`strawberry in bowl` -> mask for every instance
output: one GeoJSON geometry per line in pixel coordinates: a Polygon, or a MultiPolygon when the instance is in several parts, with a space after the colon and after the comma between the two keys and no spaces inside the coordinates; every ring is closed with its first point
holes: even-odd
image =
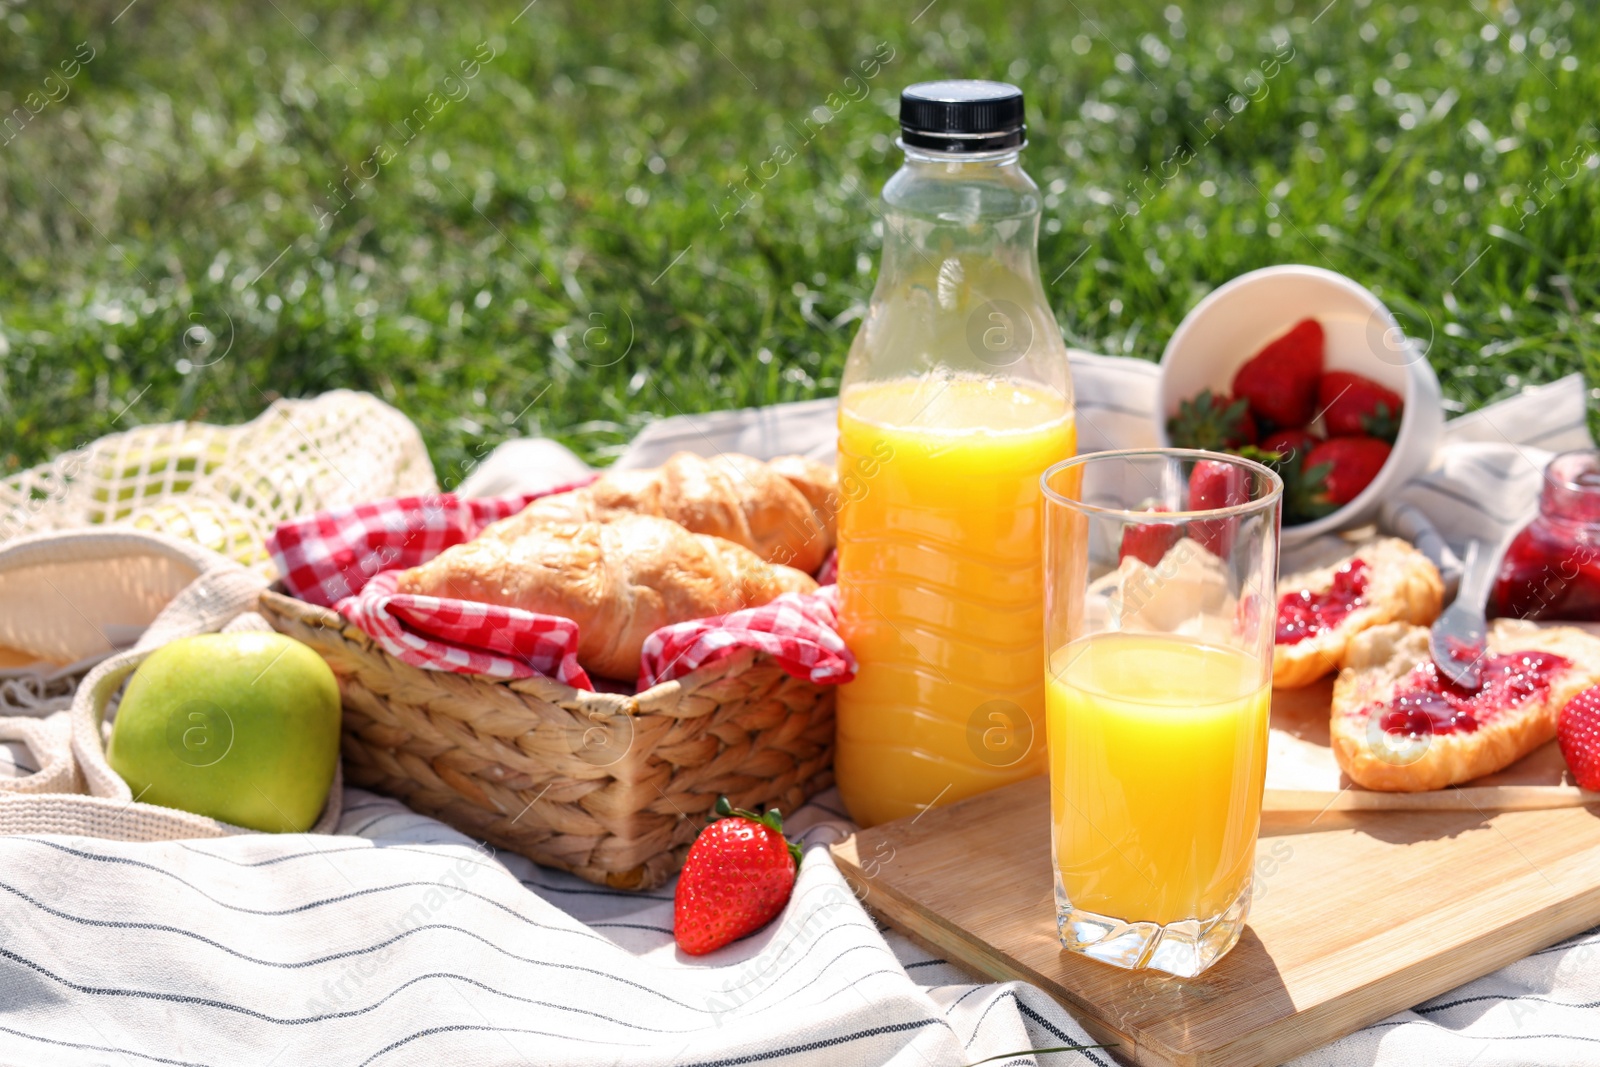
{"type": "Polygon", "coordinates": [[[1444,418],[1438,382],[1422,350],[1406,337],[1390,313],[1371,293],[1344,276],[1310,266],[1265,267],[1235,279],[1209,294],[1182,320],[1161,360],[1159,440],[1166,445],[1232,452],[1272,466],[1285,481],[1283,538],[1286,545],[1372,520],[1386,493],[1427,469],[1442,434],[1444,418]]]}
{"type": "Polygon", "coordinates": [[[1286,482],[1285,519],[1290,524],[1317,519],[1356,499],[1376,478],[1389,458],[1405,405],[1398,394],[1362,375],[1347,371],[1324,372],[1325,334],[1318,320],[1307,317],[1266,345],[1234,373],[1232,397],[1203,390],[1194,399],[1183,401],[1167,425],[1169,440],[1178,447],[1226,451],[1256,459],[1275,468],[1286,482]],[[1260,425],[1281,427],[1261,438],[1260,425]]]}
{"type": "Polygon", "coordinates": [[[1397,393],[1359,374],[1342,371],[1332,371],[1322,375],[1318,383],[1317,404],[1325,429],[1329,436],[1350,437],[1369,435],[1392,443],[1398,433],[1403,400],[1397,393]]]}
{"type": "Polygon", "coordinates": [[[1356,436],[1331,438],[1314,444],[1306,455],[1301,475],[1302,483],[1320,491],[1322,500],[1335,507],[1349,503],[1374,481],[1391,454],[1391,445],[1374,437],[1356,436]]]}
{"type": "Polygon", "coordinates": [[[1285,333],[1269,342],[1235,372],[1232,384],[1234,393],[1247,401],[1252,413],[1268,424],[1280,428],[1304,427],[1314,416],[1325,357],[1325,334],[1321,325],[1315,318],[1306,318],[1297,323],[1285,333]]]}

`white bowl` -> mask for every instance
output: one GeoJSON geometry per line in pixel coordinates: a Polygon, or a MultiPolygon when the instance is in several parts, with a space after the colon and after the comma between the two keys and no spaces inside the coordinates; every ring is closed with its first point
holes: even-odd
{"type": "Polygon", "coordinates": [[[1229,393],[1236,370],[1267,343],[1305,317],[1315,317],[1323,326],[1326,338],[1325,370],[1357,372],[1400,394],[1405,406],[1391,456],[1373,481],[1349,503],[1323,518],[1282,529],[1286,546],[1373,520],[1386,495],[1431,466],[1445,426],[1439,383],[1423,349],[1405,334],[1390,311],[1366,288],[1338,273],[1306,265],[1282,265],[1259,269],[1233,279],[1207,295],[1188,313],[1172,336],[1161,359],[1157,436],[1163,445],[1170,444],[1165,425],[1181,403],[1204,389],[1229,393]]]}

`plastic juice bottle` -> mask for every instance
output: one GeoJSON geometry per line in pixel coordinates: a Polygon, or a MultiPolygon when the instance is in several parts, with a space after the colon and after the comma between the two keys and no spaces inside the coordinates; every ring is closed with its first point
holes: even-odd
{"type": "Polygon", "coordinates": [[[836,777],[850,815],[866,826],[898,818],[1046,771],[1040,475],[1050,465],[1073,454],[1076,441],[1066,347],[1042,288],[1036,254],[1041,195],[1018,161],[1024,138],[1022,93],[1013,86],[977,80],[915,84],[901,95],[901,144],[907,159],[883,191],[883,252],[876,289],[842,377],[839,422],[839,582],[842,634],[858,659],[858,677],[839,691],[836,777]]]}
{"type": "Polygon", "coordinates": [[[1052,813],[1062,890],[1075,908],[1124,920],[1164,924],[1224,913],[1250,881],[1264,784],[1270,686],[1262,684],[1260,663],[1241,651],[1163,634],[1099,633],[1057,650],[1049,679],[1047,696],[1053,767],[1052,813]]]}

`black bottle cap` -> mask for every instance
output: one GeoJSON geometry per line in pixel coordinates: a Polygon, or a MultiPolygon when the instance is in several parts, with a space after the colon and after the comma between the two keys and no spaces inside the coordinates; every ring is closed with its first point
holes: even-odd
{"type": "Polygon", "coordinates": [[[1024,102],[1022,90],[1010,84],[980,80],[949,80],[915,84],[904,89],[901,96],[900,117],[903,145],[929,151],[956,154],[983,153],[1018,148],[1025,144],[1024,102]]]}

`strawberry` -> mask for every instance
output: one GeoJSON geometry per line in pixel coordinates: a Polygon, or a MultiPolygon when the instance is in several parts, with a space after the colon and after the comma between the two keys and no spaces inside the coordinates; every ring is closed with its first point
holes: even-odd
{"type": "Polygon", "coordinates": [[[1372,482],[1389,457],[1392,447],[1386,442],[1370,437],[1337,437],[1317,444],[1306,457],[1304,464],[1305,477],[1311,485],[1321,485],[1320,498],[1328,504],[1343,505],[1352,500],[1372,482]]]}
{"type": "Polygon", "coordinates": [[[716,818],[703,829],[691,846],[675,893],[674,934],[678,946],[689,955],[704,955],[759,930],[779,914],[790,897],[801,858],[800,846],[785,841],[780,812],[771,808],[762,816],[731,807],[727,797],[720,797],[715,806],[716,818]]]}
{"type": "MultiPolygon", "coordinates": [[[[1189,511],[1201,511],[1229,507],[1248,502],[1248,491],[1244,469],[1236,464],[1202,460],[1195,464],[1189,478],[1189,511]]],[[[1225,557],[1231,549],[1237,525],[1237,519],[1191,520],[1189,527],[1190,537],[1219,557],[1225,557]]]]}
{"type": "Polygon", "coordinates": [[[1283,507],[1283,521],[1290,525],[1305,523],[1332,513],[1338,507],[1324,499],[1320,474],[1326,474],[1326,469],[1319,471],[1319,479],[1313,480],[1306,476],[1306,456],[1321,443],[1313,436],[1301,449],[1284,452],[1276,452],[1268,465],[1278,472],[1284,483],[1283,507]]]}
{"type": "Polygon", "coordinates": [[[1325,337],[1322,327],[1315,319],[1307,318],[1299,322],[1286,333],[1270,342],[1238,369],[1232,383],[1233,396],[1246,398],[1251,410],[1257,418],[1277,427],[1303,426],[1313,416],[1318,383],[1322,375],[1325,337]]]}
{"type": "Polygon", "coordinates": [[[1202,460],[1196,463],[1190,474],[1189,483],[1190,490],[1189,509],[1198,511],[1234,506],[1248,502],[1247,488],[1244,468],[1236,463],[1202,460]]]}
{"type": "Polygon", "coordinates": [[[1259,447],[1265,452],[1275,454],[1281,460],[1286,460],[1295,456],[1305,456],[1318,442],[1317,438],[1304,429],[1289,429],[1276,432],[1262,439],[1259,447]]]}
{"type": "Polygon", "coordinates": [[[1568,700],[1559,713],[1557,734],[1560,750],[1579,787],[1589,791],[1600,791],[1600,684],[1582,691],[1568,700]]]}
{"type": "Polygon", "coordinates": [[[1259,431],[1247,401],[1207,389],[1179,405],[1178,413],[1168,422],[1168,436],[1173,446],[1217,451],[1236,448],[1256,443],[1259,431]]]}
{"type": "MultiPolygon", "coordinates": [[[[1157,566],[1169,550],[1179,541],[1182,532],[1179,523],[1151,523],[1147,524],[1131,524],[1124,526],[1118,559],[1119,563],[1131,555],[1152,567],[1157,566]]],[[[1158,505],[1148,510],[1154,512],[1168,512],[1168,508],[1158,505]]]]}
{"type": "Polygon", "coordinates": [[[1372,436],[1392,443],[1398,432],[1403,403],[1398,394],[1361,375],[1340,371],[1332,371],[1322,375],[1318,387],[1316,406],[1322,413],[1328,436],[1372,436]]]}

